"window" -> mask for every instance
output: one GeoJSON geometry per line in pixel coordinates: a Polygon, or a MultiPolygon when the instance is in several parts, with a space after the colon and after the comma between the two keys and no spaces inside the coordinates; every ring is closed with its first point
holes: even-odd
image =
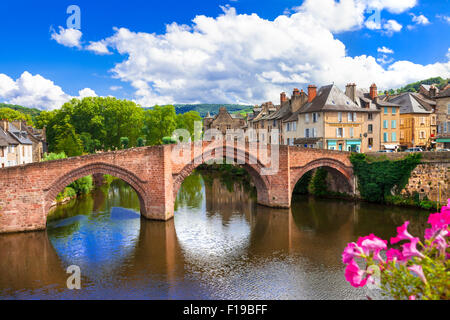
{"type": "Polygon", "coordinates": [[[370,124],[368,126],[368,133],[373,133],[373,126],[374,125],[370,124]]]}
{"type": "Polygon", "coordinates": [[[388,112],[388,107],[384,107],[384,114],[386,114],[387,116],[388,112]]]}
{"type": "Polygon", "coordinates": [[[312,128],[312,137],[317,137],[317,129],[316,128],[312,128]]]}
{"type": "Polygon", "coordinates": [[[297,122],[293,122],[292,125],[292,131],[296,131],[297,130],[296,126],[297,128],[296,124],[297,126],[297,122]]]}
{"type": "Polygon", "coordinates": [[[392,129],[396,129],[396,120],[392,120],[391,123],[391,127],[392,129]]]}
{"type": "Polygon", "coordinates": [[[369,138],[368,141],[368,146],[371,147],[373,146],[373,138],[369,138]]]}
{"type": "Polygon", "coordinates": [[[315,124],[318,120],[318,113],[313,113],[313,121],[315,124]]]}
{"type": "Polygon", "coordinates": [[[350,128],[350,137],[353,138],[354,136],[354,128],[350,128]]]}
{"type": "Polygon", "coordinates": [[[306,128],[308,129],[305,129],[305,138],[309,138],[310,136],[310,129],[306,128]]]}
{"type": "Polygon", "coordinates": [[[401,131],[400,134],[400,139],[404,139],[405,138],[404,131],[401,131]]]}
{"type": "Polygon", "coordinates": [[[276,120],[273,120],[273,127],[276,127],[276,120]]]}
{"type": "Polygon", "coordinates": [[[368,113],[368,120],[373,120],[373,114],[372,113],[368,113]]]}
{"type": "Polygon", "coordinates": [[[286,126],[287,129],[286,130],[288,133],[290,130],[290,123],[288,122],[286,126]]]}
{"type": "Polygon", "coordinates": [[[393,109],[392,107],[392,115],[396,115],[396,110],[398,109],[394,107],[393,109]]]}
{"type": "Polygon", "coordinates": [[[401,119],[400,122],[400,126],[404,126],[404,119],[401,119]]]}
{"type": "Polygon", "coordinates": [[[336,131],[336,136],[340,138],[343,137],[344,137],[344,128],[337,128],[336,131]]]}
{"type": "Polygon", "coordinates": [[[348,121],[351,122],[356,122],[356,112],[351,113],[350,111],[348,114],[348,121]]]}
{"type": "Polygon", "coordinates": [[[425,139],[425,131],[420,131],[420,139],[425,139]]]}
{"type": "Polygon", "coordinates": [[[338,122],[342,122],[342,112],[338,112],[338,122]]]}
{"type": "Polygon", "coordinates": [[[309,123],[309,114],[305,114],[305,123],[309,123]]]}
{"type": "Polygon", "coordinates": [[[392,132],[391,136],[392,140],[392,142],[396,142],[397,141],[396,132],[392,132]]]}
{"type": "Polygon", "coordinates": [[[384,129],[388,129],[388,120],[383,120],[383,127],[384,129]]]}
{"type": "Polygon", "coordinates": [[[383,140],[384,142],[388,142],[388,133],[385,132],[383,135],[383,140]]]}
{"type": "Polygon", "coordinates": [[[447,115],[450,115],[450,102],[447,106],[447,115]]]}

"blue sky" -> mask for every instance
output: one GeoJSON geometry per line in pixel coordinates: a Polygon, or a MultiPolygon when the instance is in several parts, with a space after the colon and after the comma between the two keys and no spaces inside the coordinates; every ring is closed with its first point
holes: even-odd
{"type": "Polygon", "coordinates": [[[48,109],[55,108],[71,97],[95,95],[132,99],[143,105],[150,106],[156,103],[261,103],[267,100],[276,100],[280,91],[291,92],[294,87],[306,88],[309,83],[323,85],[333,82],[342,87],[348,82],[355,82],[364,88],[374,81],[382,88],[395,87],[430,76],[439,75],[448,78],[450,71],[450,22],[449,1],[401,0],[323,0],[295,1],[291,0],[183,1],[86,1],[1,1],[0,6],[0,35],[3,41],[0,53],[0,101],[48,109]],[[81,11],[81,28],[74,33],[66,32],[67,6],[77,4],[81,11]],[[376,26],[367,23],[372,11],[371,6],[379,7],[381,19],[376,26]],[[94,50],[89,45],[99,41],[104,43],[105,52],[94,50]],[[167,24],[176,23],[176,28],[168,31],[167,24]],[[204,17],[193,21],[196,16],[204,17]]]}

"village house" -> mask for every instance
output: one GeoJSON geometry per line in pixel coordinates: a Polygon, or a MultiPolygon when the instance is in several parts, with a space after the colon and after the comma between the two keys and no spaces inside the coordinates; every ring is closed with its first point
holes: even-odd
{"type": "Polygon", "coordinates": [[[398,150],[400,147],[400,105],[387,101],[384,96],[379,96],[378,93],[376,84],[372,84],[369,93],[368,97],[371,101],[380,111],[380,123],[381,127],[380,132],[380,138],[381,142],[380,146],[380,150],[398,150]]]}
{"type": "Polygon", "coordinates": [[[292,145],[295,137],[296,137],[296,128],[297,120],[284,122],[289,118],[303,106],[307,103],[308,97],[304,91],[297,88],[293,90],[292,98],[288,98],[285,92],[280,93],[280,105],[275,106],[270,102],[265,103],[261,106],[262,110],[259,114],[250,121],[249,128],[258,129],[263,129],[267,130],[268,137],[264,136],[262,132],[258,140],[263,140],[272,143],[270,133],[272,129],[279,129],[279,144],[292,145]]]}
{"type": "Polygon", "coordinates": [[[226,107],[220,107],[218,115],[211,116],[209,111],[207,115],[203,120],[203,131],[205,132],[209,129],[216,129],[225,135],[227,130],[233,129],[234,130],[238,129],[242,129],[246,126],[246,122],[243,116],[239,114],[231,114],[227,111],[226,107]]]}
{"type": "Polygon", "coordinates": [[[436,129],[431,127],[435,126],[435,116],[431,107],[422,102],[418,95],[414,93],[407,92],[394,96],[396,97],[389,98],[389,102],[400,105],[400,144],[402,148],[419,147],[426,149],[431,147],[432,143],[432,134],[434,137],[436,129]]]}
{"type": "Polygon", "coordinates": [[[21,121],[14,121],[10,122],[6,120],[0,120],[0,166],[5,167],[41,161],[43,153],[47,151],[47,145],[45,141],[45,130],[38,130],[26,125],[26,123],[21,121]]]}
{"type": "Polygon", "coordinates": [[[19,160],[18,159],[18,145],[19,145],[18,141],[12,138],[7,132],[3,130],[3,127],[0,127],[0,168],[17,165],[19,160]]]}
{"type": "MultiPolygon", "coordinates": [[[[348,96],[333,84],[321,87],[316,95],[315,86],[309,86],[308,95],[308,101],[304,106],[294,113],[284,122],[298,121],[297,130],[297,137],[292,144],[306,147],[323,149],[358,152],[364,152],[369,151],[369,140],[366,129],[368,122],[368,118],[372,118],[375,123],[376,118],[368,114],[378,114],[377,110],[371,110],[359,107],[354,100],[348,96]]],[[[377,146],[375,146],[372,137],[370,150],[376,150],[377,146]]],[[[376,135],[373,125],[371,135],[376,135]]],[[[357,100],[356,91],[356,87],[355,92],[354,99],[357,100]]]]}
{"type": "Polygon", "coordinates": [[[447,89],[443,90],[435,97],[436,101],[437,130],[436,145],[436,149],[450,149],[450,88],[445,88],[447,89]]]}

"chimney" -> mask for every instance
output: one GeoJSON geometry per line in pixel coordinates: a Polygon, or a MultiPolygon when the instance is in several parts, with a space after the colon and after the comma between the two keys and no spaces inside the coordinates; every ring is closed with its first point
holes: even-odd
{"type": "Polygon", "coordinates": [[[298,88],[294,88],[293,93],[293,97],[299,97],[300,96],[300,92],[298,88]]]}
{"type": "Polygon", "coordinates": [[[308,102],[312,102],[316,96],[317,91],[316,93],[317,87],[314,85],[309,85],[308,88],[308,102]]]}
{"type": "Polygon", "coordinates": [[[22,121],[20,120],[15,120],[11,122],[19,131],[22,131],[22,121]]]}
{"type": "Polygon", "coordinates": [[[375,83],[371,85],[370,90],[370,96],[372,100],[373,100],[378,97],[378,93],[376,84],[375,83]]]}
{"type": "Polygon", "coordinates": [[[306,94],[302,89],[298,94],[296,99],[292,99],[291,102],[291,111],[294,112],[295,112],[300,109],[306,104],[308,100],[308,96],[306,94]]]}
{"type": "Polygon", "coordinates": [[[435,97],[437,93],[437,89],[436,86],[432,85],[431,86],[429,92],[430,92],[430,96],[431,98],[435,97]]]}
{"type": "Polygon", "coordinates": [[[350,83],[348,84],[347,84],[345,93],[352,101],[356,103],[356,84],[354,83],[350,83]]]}
{"type": "Polygon", "coordinates": [[[3,131],[7,132],[5,131],[9,131],[9,124],[8,120],[2,119],[4,120],[0,120],[0,128],[4,129],[3,130],[3,131]]]}
{"type": "Polygon", "coordinates": [[[280,104],[282,104],[287,101],[286,93],[284,92],[283,91],[280,95],[280,104]]]}

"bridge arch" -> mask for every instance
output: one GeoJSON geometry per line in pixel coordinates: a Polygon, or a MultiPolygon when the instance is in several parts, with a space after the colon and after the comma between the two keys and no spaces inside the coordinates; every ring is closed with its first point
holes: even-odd
{"type": "Polygon", "coordinates": [[[291,191],[293,191],[297,183],[303,176],[303,175],[312,170],[319,168],[325,168],[329,172],[334,173],[341,177],[345,184],[344,188],[347,193],[354,194],[355,192],[355,184],[353,171],[352,167],[346,165],[342,162],[338,160],[330,158],[320,158],[310,162],[304,166],[295,168],[291,168],[291,191]]]}
{"type": "MultiPolygon", "coordinates": [[[[233,159],[235,163],[244,167],[250,175],[257,191],[257,197],[258,203],[265,205],[269,204],[270,186],[269,176],[261,175],[261,171],[265,166],[254,156],[248,152],[235,148],[232,156],[228,154],[226,156],[229,159],[233,159]]],[[[173,199],[176,199],[179,190],[184,179],[190,175],[199,165],[207,163],[211,161],[223,159],[211,154],[208,150],[204,150],[202,153],[187,164],[176,174],[174,174],[173,185],[173,199]]],[[[225,159],[225,154],[223,158],[225,159]]]]}
{"type": "Polygon", "coordinates": [[[148,197],[143,186],[144,181],[140,179],[133,173],[116,165],[100,162],[85,165],[65,173],[57,178],[44,190],[45,194],[45,215],[48,215],[51,205],[58,194],[60,192],[71,183],[83,177],[96,174],[109,174],[122,180],[129,184],[135,191],[138,196],[140,203],[140,208],[141,214],[145,213],[148,206],[148,197]]]}

